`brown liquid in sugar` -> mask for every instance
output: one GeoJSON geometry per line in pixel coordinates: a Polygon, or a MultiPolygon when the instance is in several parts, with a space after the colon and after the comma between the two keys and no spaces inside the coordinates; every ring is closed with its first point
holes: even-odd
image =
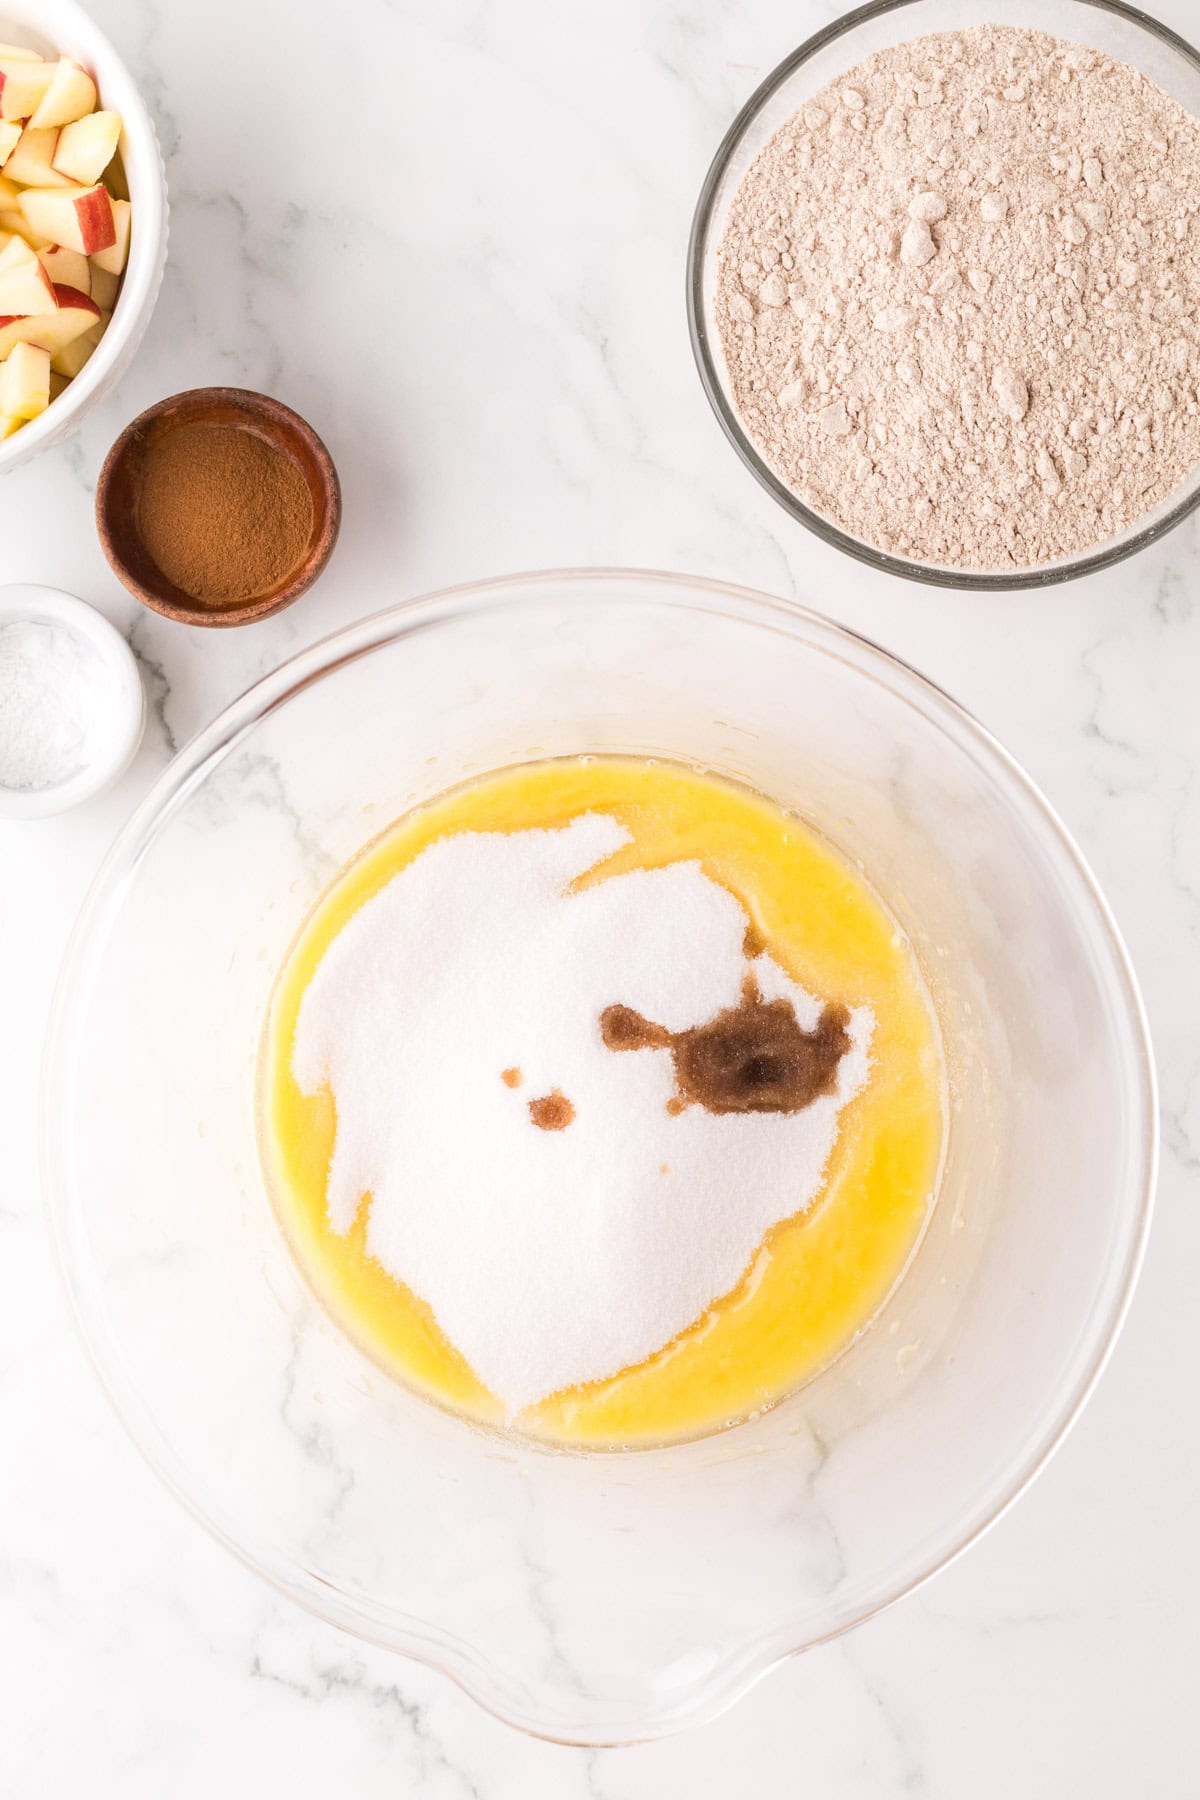
{"type": "Polygon", "coordinates": [[[850,1047],[848,1010],[842,1005],[826,1005],[813,1032],[803,1031],[788,999],[762,1000],[752,973],[746,977],[741,1001],[702,1025],[675,1034],[625,1005],[610,1005],[599,1017],[604,1045],[614,1051],[667,1047],[672,1053],[677,1091],[667,1109],[676,1113],[693,1103],[714,1114],[757,1112],[796,1113],[835,1089],[838,1065],[850,1047]]]}

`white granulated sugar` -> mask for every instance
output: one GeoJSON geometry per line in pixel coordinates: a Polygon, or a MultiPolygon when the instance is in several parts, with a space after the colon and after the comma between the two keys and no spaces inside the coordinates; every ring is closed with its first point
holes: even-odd
{"type": "Polygon", "coordinates": [[[716,308],[735,406],[763,457],[798,496],[847,531],[889,552],[962,569],[1021,567],[1081,552],[1137,522],[1173,492],[1200,460],[1200,121],[1131,67],[1033,30],[983,26],[913,40],[878,53],[810,101],[763,149],[736,194],[719,254],[716,308]]]}
{"type": "Polygon", "coordinates": [[[70,628],[53,620],[19,619],[0,625],[0,785],[16,790],[37,791],[61,784],[90,764],[111,729],[116,694],[110,671],[88,641],[70,628]]]}
{"type": "Polygon", "coordinates": [[[453,835],[431,844],[356,913],[327,950],[301,1003],[292,1066],[302,1092],[332,1088],[338,1125],[326,1192],[331,1226],[344,1234],[369,1192],[368,1250],[431,1306],[439,1325],[491,1391],[513,1412],[565,1387],[614,1374],[659,1349],[738,1283],[769,1226],[812,1203],[837,1134],[838,1109],[865,1083],[873,1018],[867,1007],[852,1013],[835,1092],[795,1114],[710,1114],[695,1105],[672,1117],[673,1069],[668,1050],[611,1051],[603,1044],[598,1017],[609,1004],[625,1004],[674,1032],[704,1023],[738,1002],[750,966],[764,999],[789,998],[802,1029],[813,1030],[823,1009],[764,954],[748,965],[743,948],[748,919],[735,899],[689,861],[615,876],[573,893],[571,883],[629,841],[624,827],[606,815],[583,814],[563,829],[453,835]],[[540,1130],[530,1118],[529,1100],[558,1091],[572,1103],[575,1118],[564,1130],[540,1130]],[[522,1083],[508,1087],[502,1072],[516,1068],[522,1083]]]}

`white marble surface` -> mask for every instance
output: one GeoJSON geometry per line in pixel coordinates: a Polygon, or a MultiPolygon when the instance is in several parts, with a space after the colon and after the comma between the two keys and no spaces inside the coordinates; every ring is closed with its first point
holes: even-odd
{"type": "MultiPolygon", "coordinates": [[[[740,468],[712,420],[693,371],[682,307],[683,255],[692,202],[717,137],[762,72],[836,7],[754,0],[555,7],[536,0],[360,0],[334,17],[302,0],[177,6],[95,0],[156,108],[172,189],[172,254],[160,305],[136,366],[75,440],[10,477],[0,490],[0,578],[55,582],[92,600],[131,637],[154,705],[144,750],[116,791],[62,821],[0,828],[0,1383],[6,1444],[0,1465],[1,1791],[16,1796],[180,1797],[256,1793],[457,1796],[637,1800],[680,1793],[999,1800],[1193,1795],[1200,1780],[1194,1717],[1200,1584],[1194,1275],[1200,1253],[1200,1053],[1194,973],[1200,936],[1200,534],[1193,524],[1111,574],[1042,595],[976,598],[891,583],[848,563],[790,524],[740,468]],[[595,561],[716,574],[810,601],[899,651],[966,702],[1023,760],[1077,833],[1116,909],[1145,987],[1162,1075],[1165,1151],[1156,1227],[1131,1318],[1098,1394],[1049,1471],[981,1546],[915,1597],[836,1645],[786,1665],[715,1725],[654,1747],[589,1753],[529,1741],[485,1716],[440,1677],[372,1651],[295,1611],[215,1548],[156,1483],[109,1414],[72,1329],[40,1206],[33,1132],[39,1049],[57,965],[74,912],[110,837],[175,749],[227,700],[293,649],[396,597],[502,570],[595,561]],[[340,464],[347,505],[342,543],[323,583],[282,618],[238,633],[191,632],[141,612],[108,572],[90,524],[93,481],[110,438],[141,407],[171,390],[220,380],[270,389],[314,419],[340,464]]],[[[1191,0],[1158,0],[1160,14],[1186,31],[1191,0]]]]}

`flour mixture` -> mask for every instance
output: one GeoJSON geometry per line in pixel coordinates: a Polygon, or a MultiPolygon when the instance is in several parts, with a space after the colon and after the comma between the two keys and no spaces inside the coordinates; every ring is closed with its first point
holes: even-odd
{"type": "Polygon", "coordinates": [[[1128,528],[1169,496],[1200,460],[1200,122],[1133,68],[1035,31],[989,26],[919,38],[873,56],[816,96],[776,134],[748,172],[735,198],[719,255],[717,313],[735,406],[761,455],[799,498],[848,532],[890,553],[962,569],[1010,569],[1077,554],[1128,528]]]}

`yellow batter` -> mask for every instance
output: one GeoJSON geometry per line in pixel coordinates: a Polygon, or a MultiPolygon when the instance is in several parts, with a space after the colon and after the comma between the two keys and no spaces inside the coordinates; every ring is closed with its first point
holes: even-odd
{"type": "Polygon", "coordinates": [[[427,1397],[483,1423],[501,1424],[504,1411],[440,1331],[428,1307],[365,1252],[366,1204],[347,1235],[336,1235],[326,1220],[325,1183],[336,1126],[333,1097],[302,1095],[291,1074],[291,1051],[301,999],[326,949],[354,912],[432,841],[451,832],[561,827],[583,812],[609,812],[631,833],[631,842],[581,882],[691,858],[742,902],[761,941],[792,978],[821,1001],[871,1006],[875,1019],[870,1076],[864,1089],[843,1109],[823,1191],[808,1212],[773,1227],[739,1286],[652,1358],[614,1377],[567,1391],[526,1410],[517,1423],[526,1434],[579,1446],[618,1447],[686,1439],[717,1430],[783,1398],[833,1359],[866,1325],[898,1280],[919,1239],[935,1191],[943,1133],[943,1075],[934,1020],[915,961],[892,920],[865,882],[793,816],[746,788],[675,765],[614,758],[580,758],[515,767],[456,790],[393,825],[341,874],[308,918],[277,979],[258,1070],[260,1139],[269,1189],[288,1243],[318,1297],[354,1340],[382,1367],[427,1397]]]}

